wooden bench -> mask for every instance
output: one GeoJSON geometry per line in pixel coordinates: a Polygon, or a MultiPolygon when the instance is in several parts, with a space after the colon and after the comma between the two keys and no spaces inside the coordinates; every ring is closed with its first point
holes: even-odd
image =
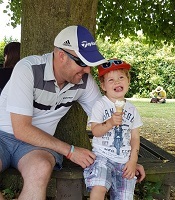
{"type": "Polygon", "coordinates": [[[142,137],[141,138],[141,143],[139,155],[139,163],[143,165],[146,173],[146,177],[145,180],[151,182],[158,182],[162,183],[161,192],[162,193],[158,195],[154,195],[156,199],[165,200],[169,200],[170,198],[170,192],[171,186],[175,186],[175,157],[171,154],[165,151],[149,141],[142,137]]]}
{"type": "MultiPolygon", "coordinates": [[[[165,151],[156,145],[141,136],[140,139],[140,144],[139,159],[138,163],[142,164],[144,167],[146,174],[146,176],[145,181],[154,182],[158,182],[162,183],[161,191],[161,194],[157,195],[155,193],[154,197],[157,199],[164,200],[169,200],[170,198],[170,190],[171,186],[175,186],[175,156],[165,151]]],[[[91,131],[87,131],[90,138],[92,138],[92,134],[91,131]]]]}
{"type": "MultiPolygon", "coordinates": [[[[155,182],[162,182],[162,190],[160,195],[155,195],[156,199],[165,200],[169,200],[170,194],[170,186],[175,186],[175,157],[160,148],[142,137],[141,138],[141,146],[139,156],[139,163],[143,165],[145,169],[146,173],[146,181],[155,182]]],[[[86,190],[83,179],[83,170],[78,166],[72,163],[67,163],[65,167],[60,171],[53,171],[48,187],[47,192],[47,200],[84,200],[88,198],[89,194],[86,190]]],[[[14,183],[15,181],[18,186],[17,190],[21,190],[22,186],[22,180],[19,175],[20,175],[18,171],[14,169],[10,168],[1,174],[0,179],[0,188],[13,188],[14,183]],[[15,179],[12,181],[10,181],[10,178],[15,175],[15,179]]],[[[90,138],[92,136],[90,130],[88,132],[90,138]]]]}

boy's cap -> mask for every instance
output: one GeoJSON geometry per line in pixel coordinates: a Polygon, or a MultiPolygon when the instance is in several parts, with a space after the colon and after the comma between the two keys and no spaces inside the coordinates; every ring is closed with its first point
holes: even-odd
{"type": "Polygon", "coordinates": [[[54,42],[54,46],[61,48],[75,51],[75,52],[77,55],[86,65],[91,66],[96,66],[108,61],[101,55],[102,54],[98,51],[96,43],[93,37],[89,31],[89,30],[82,26],[78,25],[76,26],[70,26],[62,30],[56,37],[54,42]]]}
{"type": "Polygon", "coordinates": [[[117,70],[120,69],[125,69],[130,70],[131,67],[130,64],[127,63],[121,60],[117,59],[114,58],[114,59],[107,60],[109,61],[98,66],[98,70],[99,76],[100,77],[111,71],[117,70]]]}

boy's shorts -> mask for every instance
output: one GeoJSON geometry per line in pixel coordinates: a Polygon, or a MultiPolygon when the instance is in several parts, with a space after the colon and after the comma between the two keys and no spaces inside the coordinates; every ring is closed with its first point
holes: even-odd
{"type": "Polygon", "coordinates": [[[63,156],[50,149],[34,146],[16,139],[14,135],[12,134],[10,134],[0,130],[0,159],[2,162],[2,171],[3,171],[9,167],[11,166],[17,169],[18,169],[18,163],[21,158],[28,153],[34,150],[44,150],[50,152],[54,157],[56,162],[55,169],[61,169],[62,166],[63,156]]]}
{"type": "Polygon", "coordinates": [[[127,179],[122,177],[123,171],[122,173],[122,168],[123,170],[125,164],[121,164],[119,163],[113,162],[108,159],[97,155],[96,159],[93,164],[84,170],[84,174],[85,182],[87,189],[91,190],[93,186],[102,186],[106,187],[107,191],[110,189],[110,200],[132,200],[133,198],[136,181],[136,177],[130,180],[127,179]]]}

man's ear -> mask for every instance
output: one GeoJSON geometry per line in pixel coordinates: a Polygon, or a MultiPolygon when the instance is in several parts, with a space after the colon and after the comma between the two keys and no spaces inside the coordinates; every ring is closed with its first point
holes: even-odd
{"type": "Polygon", "coordinates": [[[65,57],[64,52],[55,47],[54,50],[54,57],[58,58],[56,59],[59,60],[61,62],[63,62],[65,57]]]}

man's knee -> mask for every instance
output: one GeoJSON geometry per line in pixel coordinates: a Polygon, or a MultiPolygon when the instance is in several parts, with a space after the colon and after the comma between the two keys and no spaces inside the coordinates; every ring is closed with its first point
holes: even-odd
{"type": "Polygon", "coordinates": [[[19,161],[19,170],[21,173],[24,179],[30,177],[32,178],[30,179],[39,179],[41,180],[48,179],[48,176],[49,178],[51,174],[55,163],[54,158],[50,153],[46,152],[40,152],[35,154],[35,152],[32,152],[31,155],[26,155],[26,158],[23,159],[19,161]]]}

